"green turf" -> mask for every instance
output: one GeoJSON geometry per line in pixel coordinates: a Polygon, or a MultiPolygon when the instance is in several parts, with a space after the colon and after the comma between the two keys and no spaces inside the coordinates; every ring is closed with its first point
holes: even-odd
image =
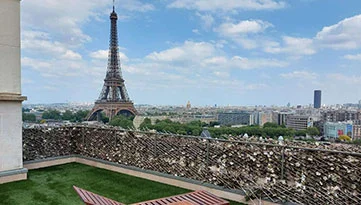
{"type": "MultiPolygon", "coordinates": [[[[110,171],[76,163],[72,163],[63,165],[29,171],[28,176],[28,180],[24,181],[14,182],[0,185],[0,204],[19,205],[27,204],[38,205],[55,205],[60,204],[73,205],[78,205],[82,204],[80,199],[72,187],[74,185],[115,200],[127,204],[180,194],[189,192],[189,190],[184,189],[159,183],[110,171]]],[[[240,203],[233,202],[230,204],[235,205],[240,203]]]]}

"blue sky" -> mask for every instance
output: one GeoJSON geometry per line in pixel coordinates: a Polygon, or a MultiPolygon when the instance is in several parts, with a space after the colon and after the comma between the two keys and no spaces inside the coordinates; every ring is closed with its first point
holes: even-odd
{"type": "MultiPolygon", "coordinates": [[[[123,74],[130,98],[137,104],[172,105],[185,105],[188,100],[194,105],[262,105],[311,104],[313,100],[313,90],[322,89],[322,104],[341,104],[347,102],[356,102],[361,99],[361,14],[361,1],[357,0],[340,1],[316,0],[161,0],[152,1],[132,0],[116,0],[116,9],[119,18],[118,29],[120,52],[123,74]]],[[[102,87],[107,65],[107,54],[109,38],[109,16],[113,1],[99,0],[30,0],[21,2],[22,28],[22,93],[28,97],[28,103],[79,102],[92,102],[97,99],[102,87]]]]}

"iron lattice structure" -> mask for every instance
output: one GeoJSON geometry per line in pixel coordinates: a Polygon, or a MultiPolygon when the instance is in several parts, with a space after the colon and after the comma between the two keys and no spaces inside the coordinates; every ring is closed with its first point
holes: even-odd
{"type": "Polygon", "coordinates": [[[89,114],[87,118],[89,120],[100,119],[100,113],[103,111],[108,118],[111,119],[115,116],[119,114],[127,115],[128,116],[137,114],[137,112],[132,101],[130,100],[121,71],[121,66],[119,56],[118,36],[117,29],[117,23],[118,17],[113,6],[113,10],[110,16],[111,26],[109,48],[108,63],[106,75],[103,87],[98,99],[95,103],[95,105],[92,110],[89,114]]]}

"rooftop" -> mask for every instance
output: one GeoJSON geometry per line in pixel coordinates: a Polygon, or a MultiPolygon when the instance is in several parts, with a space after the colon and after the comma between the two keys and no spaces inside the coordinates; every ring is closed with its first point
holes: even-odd
{"type": "MultiPolygon", "coordinates": [[[[7,204],[18,205],[29,204],[50,205],[65,204],[69,205],[76,204],[82,204],[81,200],[72,187],[74,185],[88,190],[111,199],[128,204],[180,194],[191,192],[188,190],[155,182],[110,171],[76,163],[71,163],[35,170],[30,170],[28,174],[28,180],[4,184],[0,184],[0,204],[7,204]]],[[[231,202],[230,204],[235,205],[240,203],[231,202]]]]}

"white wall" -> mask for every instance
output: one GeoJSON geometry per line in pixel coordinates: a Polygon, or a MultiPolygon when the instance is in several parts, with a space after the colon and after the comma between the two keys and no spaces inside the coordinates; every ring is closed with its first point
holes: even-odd
{"type": "Polygon", "coordinates": [[[11,170],[22,168],[22,127],[21,100],[14,98],[15,99],[2,97],[4,94],[19,95],[21,94],[21,83],[20,46],[20,0],[0,0],[0,171],[11,170]]]}
{"type": "Polygon", "coordinates": [[[21,94],[21,88],[20,65],[20,0],[0,0],[0,93],[10,93],[21,94]]]}
{"type": "Polygon", "coordinates": [[[22,135],[21,102],[0,102],[0,171],[11,170],[22,168],[22,135]]]}

